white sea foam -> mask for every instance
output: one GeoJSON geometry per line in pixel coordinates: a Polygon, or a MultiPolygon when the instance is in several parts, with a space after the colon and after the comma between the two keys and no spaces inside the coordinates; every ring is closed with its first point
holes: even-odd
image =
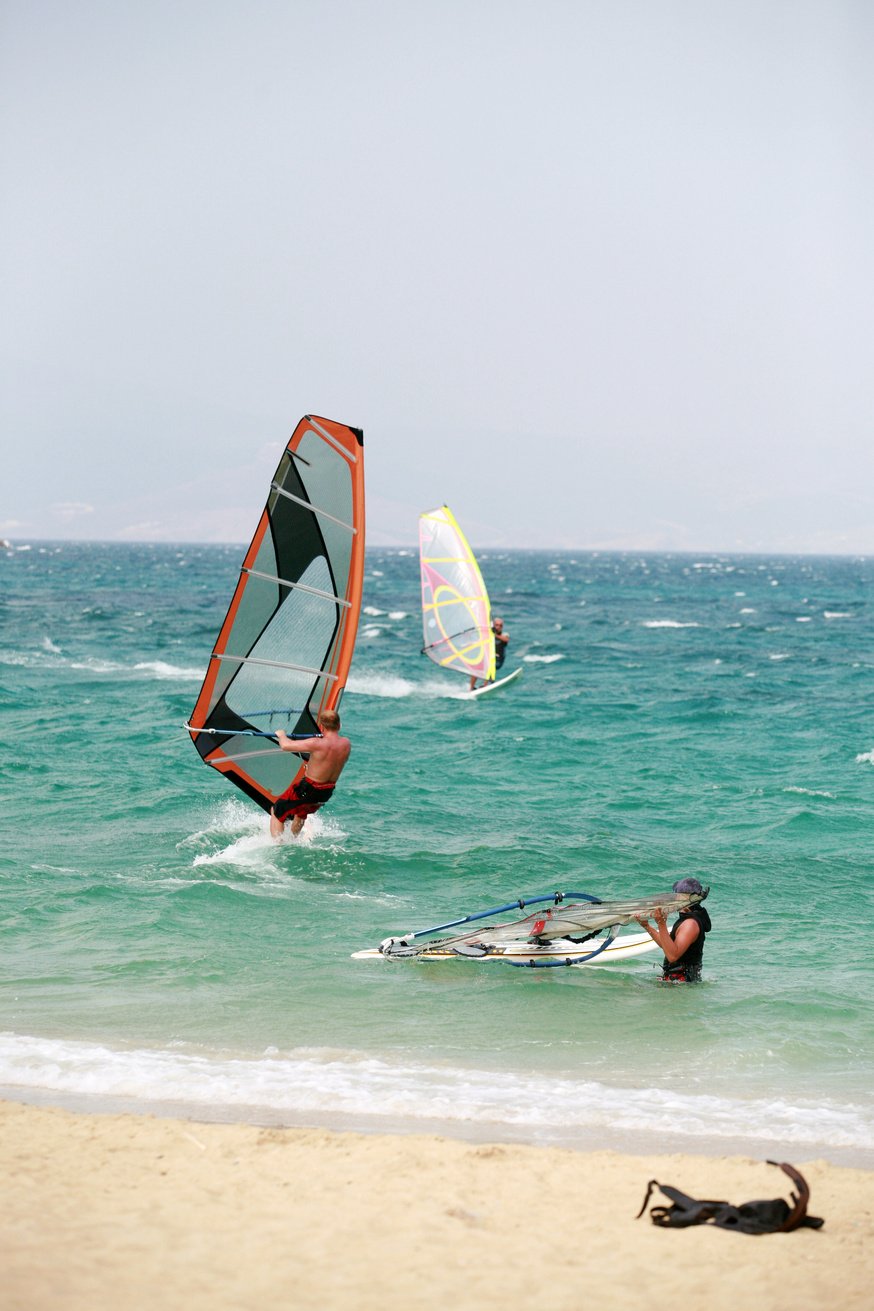
{"type": "Polygon", "coordinates": [[[831,799],[835,799],[835,794],[830,792],[819,790],[811,789],[799,786],[788,786],[783,788],[783,792],[831,799]]]}
{"type": "Polygon", "coordinates": [[[175,666],[162,661],[150,661],[135,664],[134,669],[138,672],[149,674],[162,681],[175,679],[188,680],[201,680],[205,671],[201,668],[183,667],[175,666]]]}
{"type": "Polygon", "coordinates": [[[849,619],[854,617],[852,612],[836,612],[827,610],[823,612],[824,618],[828,620],[841,619],[849,619]]]}
{"type": "Polygon", "coordinates": [[[277,853],[287,846],[307,846],[340,840],[347,835],[336,821],[317,813],[309,817],[301,833],[295,838],[287,825],[280,839],[275,840],[270,833],[269,818],[265,812],[230,797],[218,806],[208,827],[192,834],[177,844],[177,850],[198,849],[192,861],[192,868],[232,866],[249,871],[275,872],[277,853]]]}
{"type": "Polygon", "coordinates": [[[385,615],[385,611],[373,606],[365,606],[361,608],[363,614],[374,617],[380,617],[385,615]]]}
{"type": "Polygon", "coordinates": [[[791,653],[770,653],[768,658],[773,661],[783,661],[791,658],[791,653]]]}
{"type": "Polygon", "coordinates": [[[754,1096],[743,1099],[681,1092],[667,1088],[616,1088],[593,1080],[541,1073],[491,1071],[403,1059],[383,1059],[358,1052],[305,1048],[283,1053],[272,1047],[259,1056],[180,1049],[112,1048],[96,1043],[4,1034],[0,1034],[0,1085],[23,1092],[132,1100],[179,1112],[180,1106],[208,1107],[218,1119],[289,1119],[318,1124],[326,1122],[325,1107],[333,1117],[362,1117],[390,1128],[400,1120],[412,1130],[434,1124],[480,1126],[483,1132],[515,1131],[531,1142],[572,1142],[593,1135],[675,1133],[680,1125],[685,1137],[710,1141],[722,1139],[769,1145],[780,1143],[808,1149],[847,1149],[871,1153],[874,1145],[874,1119],[871,1109],[854,1103],[754,1096]]]}
{"type": "Polygon", "coordinates": [[[647,621],[643,621],[642,626],[651,629],[661,629],[659,628],[673,629],[696,628],[700,626],[697,622],[683,622],[672,620],[651,620],[647,621]]]}
{"type": "Polygon", "coordinates": [[[869,763],[874,765],[874,750],[869,751],[869,752],[858,754],[855,758],[856,763],[869,763]]]}
{"type": "Polygon", "coordinates": [[[61,648],[54,644],[48,636],[44,636],[41,643],[41,649],[52,654],[61,654],[61,648]]]}
{"type": "Polygon", "coordinates": [[[408,612],[400,611],[389,612],[388,616],[391,620],[398,621],[408,618],[406,617],[408,612]]]}
{"type": "Polygon", "coordinates": [[[396,675],[376,673],[353,673],[349,677],[346,688],[347,693],[367,695],[392,699],[397,699],[412,695],[416,686],[408,680],[396,675]]]}
{"type": "Polygon", "coordinates": [[[564,659],[566,657],[561,653],[545,655],[531,653],[523,656],[523,663],[537,663],[550,664],[564,659]]]}

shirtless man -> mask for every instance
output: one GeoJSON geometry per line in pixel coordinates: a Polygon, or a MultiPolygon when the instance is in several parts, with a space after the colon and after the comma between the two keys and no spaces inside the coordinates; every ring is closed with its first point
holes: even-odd
{"type": "Polygon", "coordinates": [[[270,813],[270,831],[274,838],[280,838],[286,822],[291,819],[291,834],[297,836],[303,827],[307,816],[313,813],[330,800],[336,783],[348,759],[351,749],[351,741],[339,735],[340,719],[336,711],[324,710],[317,723],[322,736],[291,740],[283,730],[277,730],[276,736],[281,750],[309,756],[304,775],[278,798],[270,813]]]}

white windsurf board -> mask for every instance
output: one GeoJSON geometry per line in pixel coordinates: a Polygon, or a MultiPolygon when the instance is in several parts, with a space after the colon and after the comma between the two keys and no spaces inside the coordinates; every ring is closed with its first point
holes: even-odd
{"type": "Polygon", "coordinates": [[[523,668],[519,667],[508,675],[501,679],[485,683],[481,686],[474,689],[467,694],[470,698],[477,698],[494,692],[505,687],[516,680],[523,672],[523,668]]]}
{"type": "MultiPolygon", "coordinates": [[[[491,947],[482,956],[467,956],[435,942],[433,947],[416,956],[399,958],[432,961],[457,961],[461,960],[496,961],[511,959],[514,963],[523,964],[540,961],[561,962],[583,956],[597,949],[599,944],[597,938],[585,943],[575,943],[567,939],[556,939],[542,946],[535,946],[523,941],[491,947]]],[[[617,963],[658,949],[656,944],[646,932],[619,935],[602,951],[590,961],[581,961],[580,965],[617,963]]],[[[393,959],[383,955],[377,947],[352,953],[352,958],[360,960],[377,959],[393,959]]]]}

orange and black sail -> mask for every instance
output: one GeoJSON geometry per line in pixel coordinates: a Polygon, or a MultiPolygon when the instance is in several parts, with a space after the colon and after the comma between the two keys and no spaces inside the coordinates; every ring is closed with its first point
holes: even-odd
{"type": "Polygon", "coordinates": [[[292,736],[313,736],[320,712],[338,707],[351,662],[359,619],[363,579],[364,545],[363,432],[331,420],[306,415],[297,426],[279,462],[258,527],[242,563],[238,583],[214,647],[201,691],[187,727],[202,759],[267,810],[290,783],[291,758],[269,736],[280,728],[292,736]]]}

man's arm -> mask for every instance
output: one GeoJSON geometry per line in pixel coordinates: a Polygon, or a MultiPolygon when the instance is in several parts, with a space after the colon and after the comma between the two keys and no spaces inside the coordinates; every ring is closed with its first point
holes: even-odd
{"type": "Polygon", "coordinates": [[[672,963],[681,957],[692,945],[699,935],[700,927],[694,919],[686,919],[678,928],[676,937],[672,939],[667,928],[664,911],[655,911],[655,929],[644,916],[637,917],[638,921],[651,937],[662,949],[668,961],[672,963]]]}
{"type": "Polygon", "coordinates": [[[299,754],[309,754],[323,742],[321,736],[298,739],[292,739],[280,728],[276,733],[276,737],[281,750],[299,754]]]}

